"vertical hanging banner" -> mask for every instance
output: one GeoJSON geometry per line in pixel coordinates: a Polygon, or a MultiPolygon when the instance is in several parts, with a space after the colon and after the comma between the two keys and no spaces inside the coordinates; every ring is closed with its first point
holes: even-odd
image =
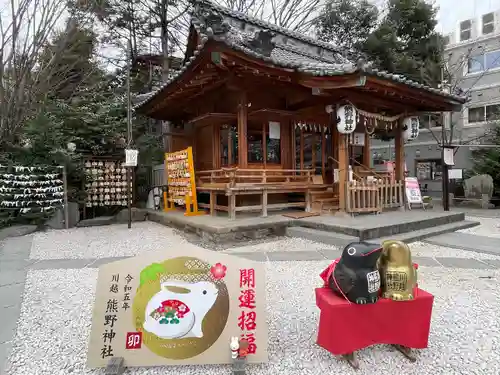
{"type": "Polygon", "coordinates": [[[180,151],[165,154],[165,168],[167,176],[168,193],[164,193],[164,197],[165,211],[175,210],[175,204],[187,206],[185,216],[192,216],[205,214],[204,210],[199,212],[197,199],[194,167],[192,151],[192,146],[180,151]]]}
{"type": "Polygon", "coordinates": [[[263,264],[238,257],[206,250],[190,244],[183,244],[176,248],[168,249],[168,259],[164,251],[140,256],[100,266],[96,290],[87,364],[91,368],[105,367],[112,357],[123,357],[127,367],[177,365],[232,364],[230,343],[233,336],[248,343],[246,359],[248,363],[264,363],[268,361],[267,344],[268,337],[265,302],[265,270],[263,264]]]}

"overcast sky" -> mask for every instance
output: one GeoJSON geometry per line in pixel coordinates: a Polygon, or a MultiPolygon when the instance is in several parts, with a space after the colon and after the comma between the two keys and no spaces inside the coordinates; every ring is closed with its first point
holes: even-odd
{"type": "Polygon", "coordinates": [[[440,8],[438,16],[439,22],[439,32],[448,33],[454,30],[458,23],[460,21],[477,17],[483,14],[493,11],[500,10],[500,0],[435,0],[436,3],[440,8]]]}

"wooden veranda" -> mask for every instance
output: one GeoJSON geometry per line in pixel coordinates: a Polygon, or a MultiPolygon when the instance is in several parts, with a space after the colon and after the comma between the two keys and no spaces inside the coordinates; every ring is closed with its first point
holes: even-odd
{"type": "Polygon", "coordinates": [[[409,137],[408,119],[423,112],[453,111],[459,108],[465,99],[383,72],[379,72],[360,62],[354,63],[346,60],[334,46],[308,38],[215,5],[207,1],[198,2],[193,16],[184,65],[179,74],[160,90],[136,107],[137,111],[155,119],[166,120],[172,124],[170,152],[193,146],[199,205],[210,209],[211,214],[226,210],[233,219],[237,212],[260,211],[266,217],[268,210],[296,207],[309,211],[330,212],[381,212],[384,208],[404,206],[404,143],[409,137]],[[395,170],[391,173],[377,173],[371,167],[370,140],[374,137],[395,138],[395,170]],[[354,122],[349,130],[339,111],[347,106],[355,109],[354,122]]]}

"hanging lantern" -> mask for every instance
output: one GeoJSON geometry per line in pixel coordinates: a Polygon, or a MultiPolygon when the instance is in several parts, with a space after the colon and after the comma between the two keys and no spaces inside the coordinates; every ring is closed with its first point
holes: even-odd
{"type": "Polygon", "coordinates": [[[419,118],[415,116],[413,117],[409,117],[404,120],[404,128],[403,139],[406,141],[412,141],[416,139],[418,137],[419,133],[419,118]]]}
{"type": "Polygon", "coordinates": [[[345,105],[338,108],[337,113],[337,128],[340,134],[349,134],[355,131],[356,126],[356,122],[357,112],[355,106],[348,104],[350,105],[345,105]]]}

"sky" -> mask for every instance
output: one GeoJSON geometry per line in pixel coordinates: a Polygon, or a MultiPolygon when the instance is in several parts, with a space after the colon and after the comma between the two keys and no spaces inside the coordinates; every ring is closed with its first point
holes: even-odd
{"type": "Polygon", "coordinates": [[[436,4],[440,9],[438,15],[439,24],[438,27],[438,31],[446,34],[451,32],[458,27],[458,22],[477,17],[492,11],[500,10],[500,0],[434,0],[436,4]]]}

